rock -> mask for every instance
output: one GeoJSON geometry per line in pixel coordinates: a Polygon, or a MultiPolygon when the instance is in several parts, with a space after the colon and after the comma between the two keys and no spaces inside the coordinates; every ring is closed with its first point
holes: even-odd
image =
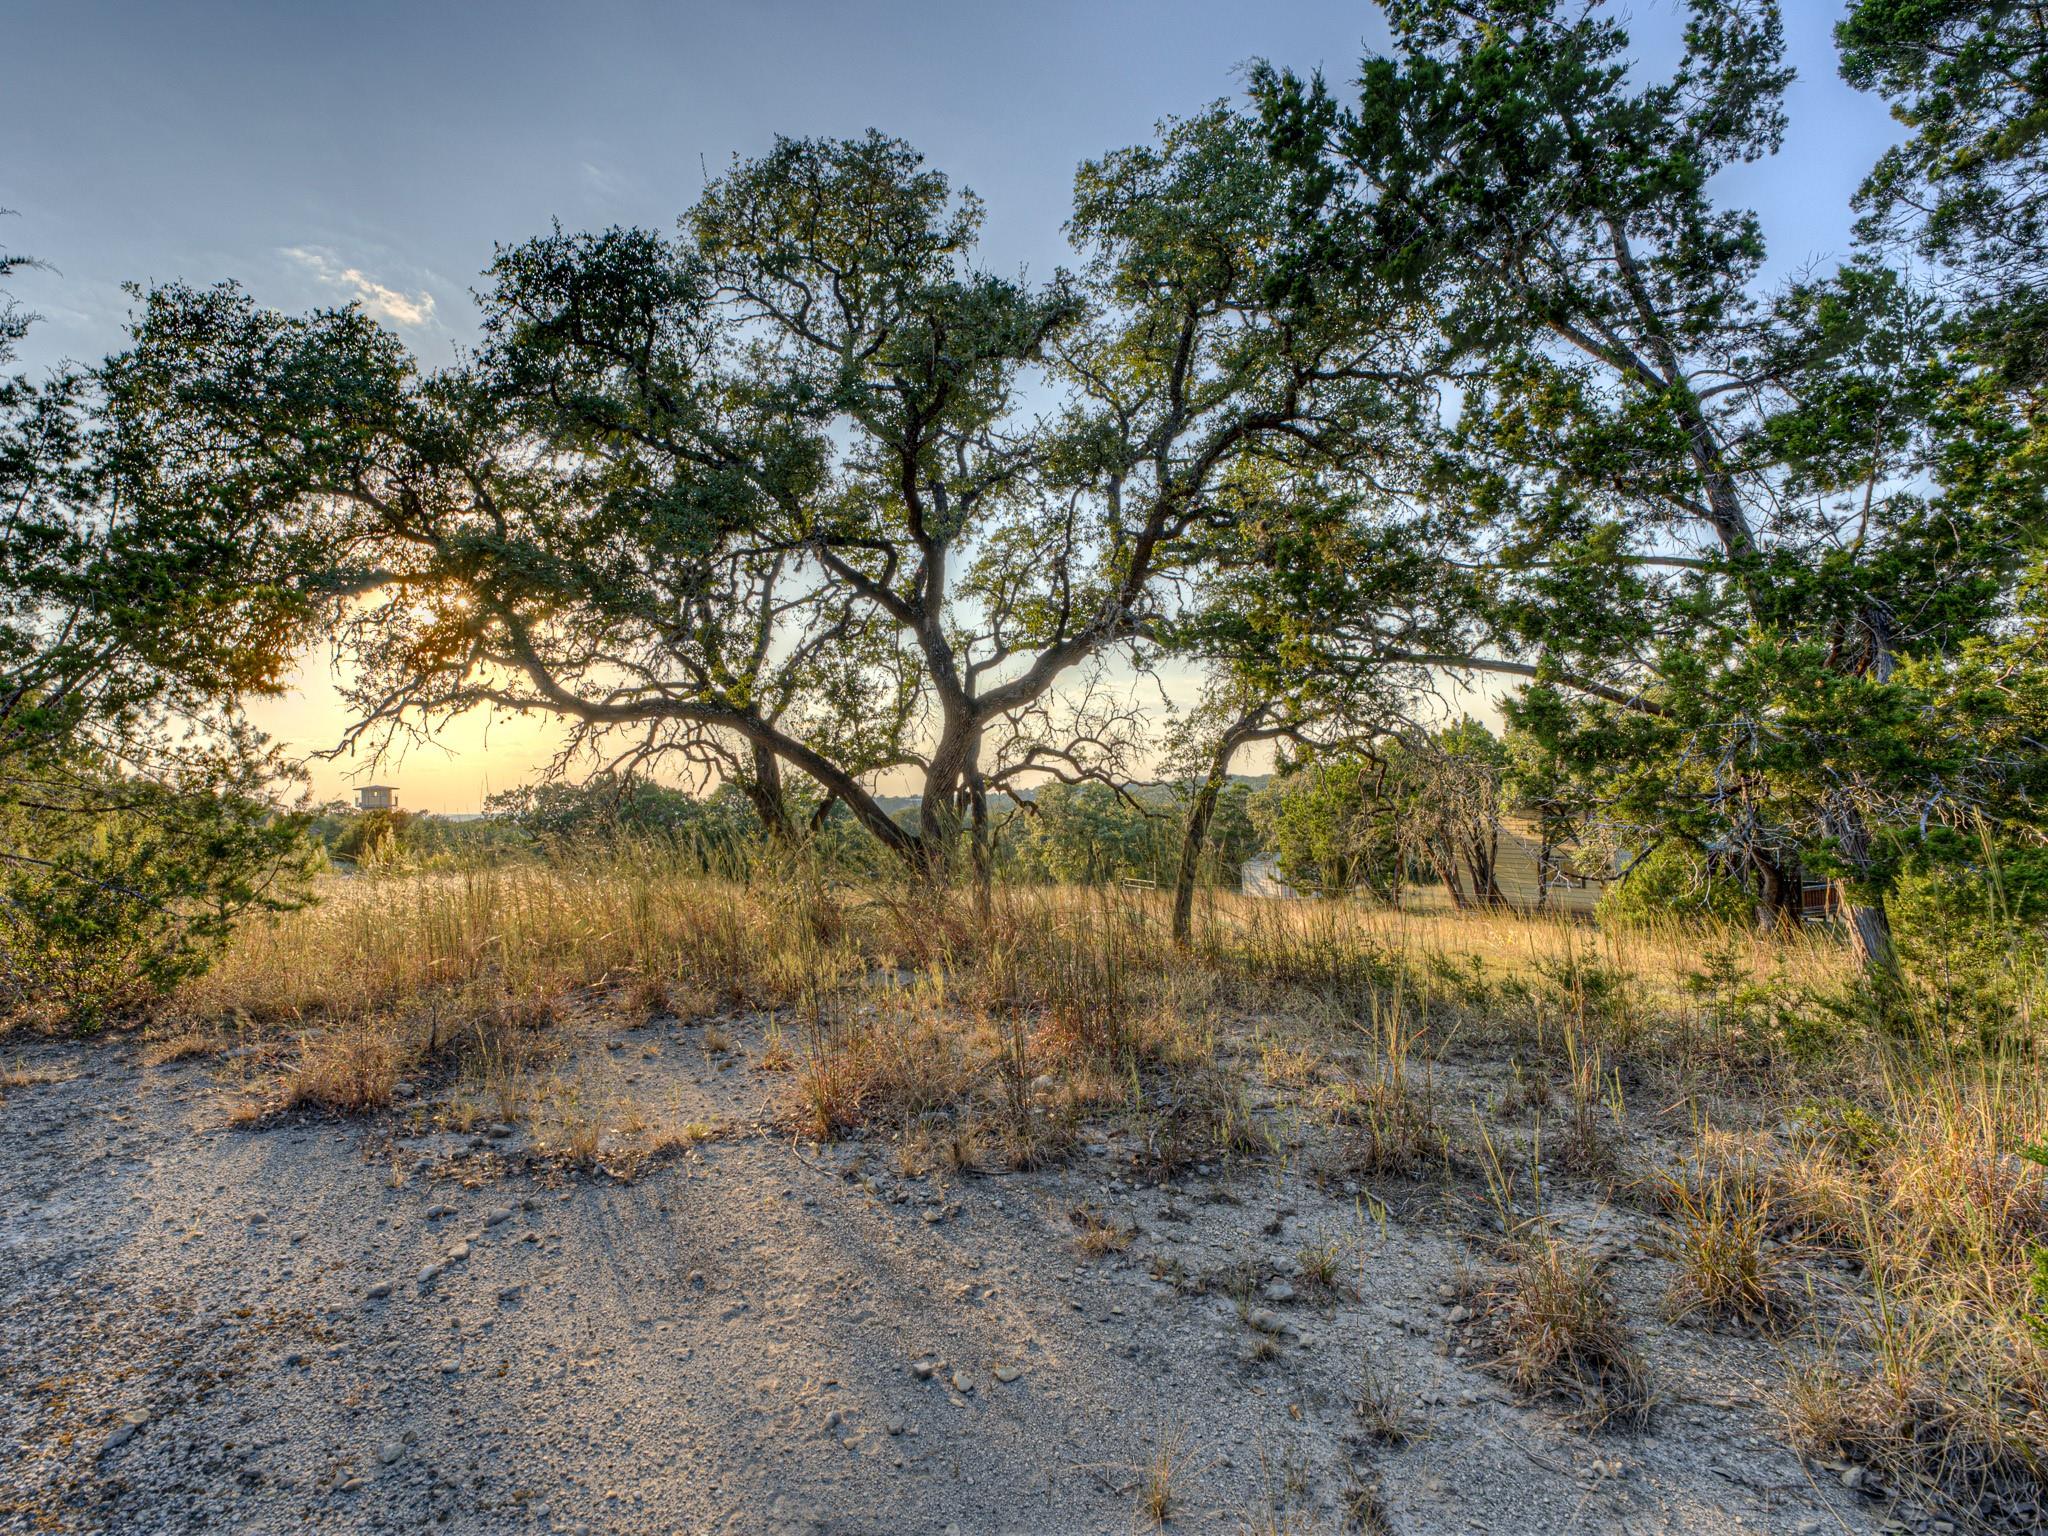
{"type": "Polygon", "coordinates": [[[1845,1488],[1851,1491],[1860,1491],[1868,1480],[1868,1470],[1860,1465],[1851,1465],[1841,1472],[1840,1481],[1845,1488]]]}
{"type": "Polygon", "coordinates": [[[516,1284],[501,1287],[497,1294],[497,1299],[502,1303],[510,1303],[518,1300],[523,1291],[523,1286],[516,1284]]]}
{"type": "Polygon", "coordinates": [[[422,1289],[430,1287],[438,1278],[445,1267],[439,1263],[429,1263],[418,1272],[417,1279],[418,1286],[422,1289]]]}
{"type": "Polygon", "coordinates": [[[937,1362],[929,1359],[921,1359],[913,1362],[910,1368],[913,1375],[919,1380],[928,1380],[934,1375],[937,1367],[937,1362]]]}
{"type": "Polygon", "coordinates": [[[377,1452],[377,1460],[384,1465],[391,1465],[400,1460],[404,1453],[404,1446],[397,1440],[387,1440],[380,1445],[377,1452]]]}
{"type": "Polygon", "coordinates": [[[502,1140],[511,1138],[515,1133],[515,1128],[509,1124],[498,1122],[489,1126],[486,1131],[486,1135],[493,1139],[502,1140]]]}
{"type": "Polygon", "coordinates": [[[921,1214],[922,1220],[927,1224],[936,1224],[944,1219],[944,1211],[937,1207],[928,1207],[921,1214]]]}
{"type": "Polygon", "coordinates": [[[701,1291],[705,1289],[707,1283],[705,1273],[700,1270],[691,1270],[687,1277],[687,1285],[694,1290],[701,1291]]]}
{"type": "Polygon", "coordinates": [[[1295,1288],[1291,1283],[1281,1280],[1276,1280],[1263,1287],[1262,1295],[1267,1302],[1274,1304],[1286,1304],[1295,1300],[1297,1294],[1295,1288]]]}
{"type": "Polygon", "coordinates": [[[117,1418],[114,1427],[101,1447],[101,1455],[124,1445],[143,1427],[149,1423],[151,1415],[147,1409],[138,1408],[124,1411],[117,1418]]]}
{"type": "Polygon", "coordinates": [[[463,1262],[470,1256],[470,1244],[466,1241],[458,1241],[448,1247],[445,1251],[445,1257],[450,1262],[463,1262]]]}
{"type": "Polygon", "coordinates": [[[485,1219],[485,1227],[494,1227],[512,1219],[513,1211],[508,1207],[498,1207],[486,1214],[485,1219]]]}
{"type": "Polygon", "coordinates": [[[364,1294],[367,1300],[381,1300],[390,1296],[393,1286],[388,1282],[378,1282],[368,1287],[364,1294]]]}
{"type": "Polygon", "coordinates": [[[1005,1363],[996,1367],[993,1373],[998,1381],[1005,1384],[1013,1383],[1022,1377],[1022,1369],[1014,1365],[1005,1363]]]}
{"type": "Polygon", "coordinates": [[[1470,1309],[1462,1305],[1458,1305],[1451,1308],[1447,1316],[1449,1322],[1454,1325],[1462,1324],[1470,1321],[1473,1315],[1470,1309]]]}
{"type": "Polygon", "coordinates": [[[904,1421],[898,1418],[891,1418],[886,1423],[886,1432],[893,1437],[903,1435],[905,1428],[904,1421]]]}
{"type": "Polygon", "coordinates": [[[451,1217],[456,1214],[456,1208],[451,1205],[438,1203],[428,1207],[425,1213],[425,1218],[430,1221],[451,1217]]]}
{"type": "Polygon", "coordinates": [[[964,1395],[970,1394],[975,1390],[973,1381],[964,1369],[954,1371],[951,1378],[951,1384],[954,1390],[964,1395]]]}

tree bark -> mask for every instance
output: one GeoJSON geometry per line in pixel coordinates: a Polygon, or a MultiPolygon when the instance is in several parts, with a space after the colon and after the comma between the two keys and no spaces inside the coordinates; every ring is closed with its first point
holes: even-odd
{"type": "Polygon", "coordinates": [[[1193,896],[1201,854],[1221,791],[1227,786],[1230,765],[1241,746],[1260,735],[1272,705],[1263,703],[1244,713],[1223,732],[1212,754],[1208,772],[1191,805],[1183,834],[1176,875],[1171,922],[1172,942],[1185,947],[1190,941],[1193,896]]]}
{"type": "Polygon", "coordinates": [[[789,815],[780,760],[770,748],[758,741],[750,743],[752,763],[751,775],[742,782],[741,787],[761,820],[769,843],[779,850],[793,847],[797,840],[795,827],[789,815]]]}

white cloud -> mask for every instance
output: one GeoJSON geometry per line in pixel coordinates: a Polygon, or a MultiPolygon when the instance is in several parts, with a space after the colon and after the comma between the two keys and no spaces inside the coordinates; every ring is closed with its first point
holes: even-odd
{"type": "Polygon", "coordinates": [[[424,327],[433,321],[436,300],[426,289],[410,294],[376,281],[354,266],[342,266],[332,252],[320,247],[284,247],[282,254],[311,273],[322,285],[348,293],[371,316],[404,327],[424,327]]]}

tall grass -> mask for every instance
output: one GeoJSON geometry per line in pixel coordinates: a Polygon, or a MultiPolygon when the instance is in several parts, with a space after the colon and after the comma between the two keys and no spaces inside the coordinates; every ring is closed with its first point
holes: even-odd
{"type": "MultiPolygon", "coordinates": [[[[1682,922],[1609,931],[1563,919],[1214,896],[1191,950],[1169,944],[1164,895],[1108,889],[999,888],[984,914],[965,895],[830,878],[798,861],[707,875],[699,859],[645,847],[579,863],[330,879],[318,906],[243,930],[216,968],[176,993],[176,1039],[225,1019],[302,1036],[304,1101],[340,1110],[382,1103],[411,1056],[459,1036],[504,1081],[544,1048],[563,1000],[579,993],[612,1009],[771,1016],[762,1064],[778,1071],[787,1124],[819,1138],[875,1127],[898,1137],[906,1159],[1027,1166],[1063,1155],[1085,1115],[1121,1114],[1160,1167],[1261,1151],[1264,1133],[1226,1043],[1286,1028],[1345,1064],[1300,1075],[1300,1109],[1324,1117],[1352,1174],[1394,1177],[1451,1160],[1433,1072],[1449,1054],[1513,1070],[1518,1110],[1549,1117],[1561,1167],[1664,1191],[1676,1313],[1783,1330],[1788,1428],[1814,1452],[1857,1458],[1960,1509],[2048,1477],[2048,1171],[2023,1153],[2048,1144],[2048,1094],[2034,1040],[2020,1033],[1992,1053],[1860,1013],[1852,958],[1825,929],[1782,935],[1682,922]],[[1694,1143],[1660,1168],[1624,1119],[1624,1087],[1692,1118],[1694,1143]],[[1845,1306],[1812,1307],[1793,1295],[1787,1254],[1846,1258],[1845,1306]]],[[[1641,1388],[1598,1277],[1546,1248],[1501,1291],[1531,1381],[1568,1367],[1632,1412],[1641,1388]]]]}

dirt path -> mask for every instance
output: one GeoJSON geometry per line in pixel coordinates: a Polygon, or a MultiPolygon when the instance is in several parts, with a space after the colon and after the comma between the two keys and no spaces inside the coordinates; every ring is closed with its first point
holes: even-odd
{"type": "MultiPolygon", "coordinates": [[[[1630,1213],[1591,1206],[1559,1214],[1617,1257],[1617,1288],[1645,1329],[1661,1397],[1650,1432],[1589,1435],[1462,1360],[1448,1280],[1473,1258],[1432,1186],[1413,1185],[1383,1221],[1364,1194],[1310,1177],[1298,1156],[1239,1161],[1166,1189],[1139,1182],[1115,1136],[1100,1136],[1067,1168],[1003,1177],[903,1177],[881,1147],[797,1148],[765,1124],[777,1078],[744,1064],[721,1070],[672,1022],[634,1033],[626,1051],[592,1038],[569,1066],[594,1086],[629,1076],[678,1112],[728,1132],[626,1183],[529,1162],[525,1138],[427,1132],[425,1113],[230,1130],[209,1063],[142,1068],[124,1047],[31,1046],[11,1055],[66,1078],[10,1090],[0,1119],[0,1529],[131,1532],[464,1531],[931,1533],[1132,1531],[1154,1460],[1176,1449],[1170,1530],[1271,1532],[1385,1528],[1399,1533],[1878,1531],[1883,1510],[1791,1456],[1758,1398],[1775,1371],[1769,1344],[1657,1323],[1661,1279],[1630,1213]],[[1414,1431],[1403,1446],[1369,1441],[1354,1407],[1369,1360],[1414,1431]],[[1297,1271],[1305,1245],[1340,1248],[1346,1296],[1317,1304],[1297,1271]],[[1069,1213],[1084,1201],[1132,1236],[1123,1250],[1083,1257],[1069,1213]]],[[[734,1023],[739,1060],[760,1043],[734,1023]]]]}

